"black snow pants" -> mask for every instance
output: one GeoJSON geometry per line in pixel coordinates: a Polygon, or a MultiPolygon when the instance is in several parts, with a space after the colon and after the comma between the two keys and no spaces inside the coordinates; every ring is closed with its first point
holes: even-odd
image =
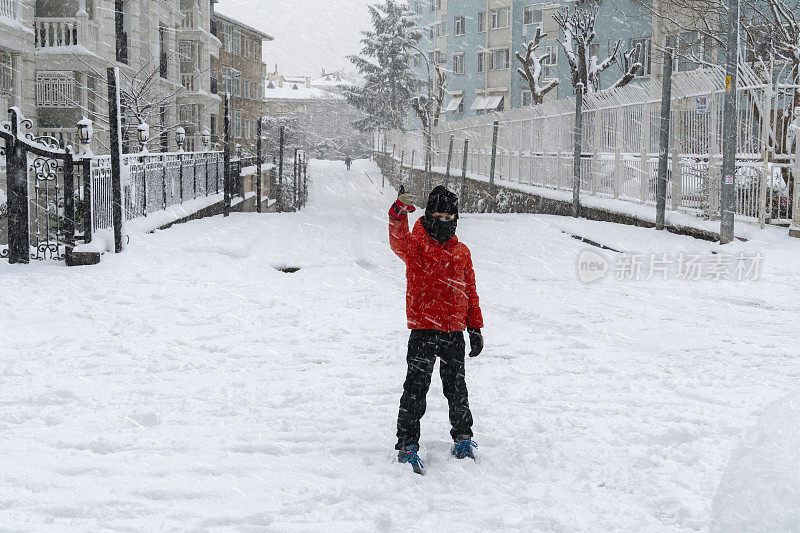
{"type": "Polygon", "coordinates": [[[451,434],[454,440],[458,435],[472,436],[472,427],[473,421],[468,402],[468,393],[465,380],[465,344],[463,332],[445,332],[429,329],[414,329],[410,334],[407,357],[408,368],[399,410],[397,426],[397,450],[411,444],[418,444],[420,436],[420,421],[426,410],[426,399],[436,358],[440,358],[440,375],[442,380],[444,396],[448,399],[451,434]]]}

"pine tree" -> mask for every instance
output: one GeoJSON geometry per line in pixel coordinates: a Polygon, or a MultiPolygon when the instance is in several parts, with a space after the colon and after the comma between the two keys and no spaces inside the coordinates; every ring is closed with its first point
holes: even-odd
{"type": "Polygon", "coordinates": [[[397,0],[384,0],[384,2],[368,6],[372,18],[373,30],[363,32],[361,55],[349,58],[364,79],[363,87],[349,87],[344,93],[350,103],[367,114],[365,118],[356,122],[354,126],[363,131],[378,129],[402,129],[412,97],[420,84],[412,67],[412,49],[423,36],[416,13],[409,11],[405,3],[397,0]]]}

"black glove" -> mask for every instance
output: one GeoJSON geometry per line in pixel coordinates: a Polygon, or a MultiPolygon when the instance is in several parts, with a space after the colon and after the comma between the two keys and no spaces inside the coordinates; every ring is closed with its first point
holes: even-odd
{"type": "Polygon", "coordinates": [[[467,331],[469,335],[470,341],[471,350],[469,354],[470,357],[477,357],[481,352],[483,348],[484,344],[483,337],[479,328],[469,327],[468,326],[467,331]]]}

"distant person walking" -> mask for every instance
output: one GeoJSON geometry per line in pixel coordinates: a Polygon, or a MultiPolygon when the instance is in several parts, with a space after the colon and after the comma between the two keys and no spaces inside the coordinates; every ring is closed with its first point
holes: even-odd
{"type": "Polygon", "coordinates": [[[348,154],[345,158],[345,164],[348,171],[350,171],[351,170],[352,160],[348,154]]]}

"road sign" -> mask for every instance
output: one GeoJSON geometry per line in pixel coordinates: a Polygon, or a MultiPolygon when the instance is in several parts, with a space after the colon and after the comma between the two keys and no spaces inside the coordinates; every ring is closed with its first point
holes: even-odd
{"type": "Polygon", "coordinates": [[[732,85],[732,76],[726,76],[725,89],[726,93],[727,92],[731,91],[732,85]]]}

